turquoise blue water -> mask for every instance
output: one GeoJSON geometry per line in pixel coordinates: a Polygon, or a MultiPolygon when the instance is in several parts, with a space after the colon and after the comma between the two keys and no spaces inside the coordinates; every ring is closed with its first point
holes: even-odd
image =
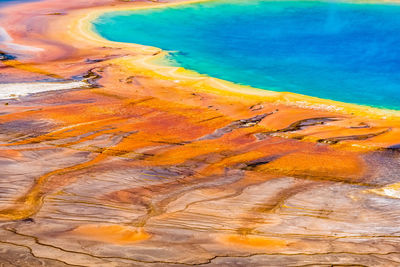
{"type": "MultiPolygon", "coordinates": [[[[8,5],[19,3],[25,2],[29,2],[38,1],[36,0],[0,0],[0,8],[5,6],[8,5]]],[[[1,13],[1,8],[0,11],[1,13]]],[[[0,16],[1,18],[1,14],[0,16]]]]}
{"type": "Polygon", "coordinates": [[[179,65],[200,73],[242,84],[275,91],[287,91],[329,99],[378,107],[400,109],[400,5],[386,4],[359,4],[329,1],[259,1],[218,0],[209,2],[166,8],[106,13],[94,22],[95,30],[105,38],[115,41],[135,43],[153,46],[172,51],[169,57],[171,64],[179,65]]]}

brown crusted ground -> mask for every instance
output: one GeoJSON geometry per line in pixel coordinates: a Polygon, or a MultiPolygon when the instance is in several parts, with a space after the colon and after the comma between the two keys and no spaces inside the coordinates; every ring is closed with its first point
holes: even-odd
{"type": "Polygon", "coordinates": [[[0,177],[0,232],[1,262],[8,266],[64,266],[68,265],[91,266],[193,265],[228,266],[262,266],[337,265],[396,266],[400,260],[397,229],[399,220],[396,194],[387,195],[385,189],[397,190],[399,156],[397,151],[400,121],[396,112],[386,114],[353,107],[338,110],[282,101],[299,97],[288,95],[261,96],[224,91],[206,78],[168,76],[166,70],[143,65],[138,61],[157,50],[143,50],[129,45],[88,40],[75,24],[83,15],[95,10],[150,4],[107,1],[68,1],[47,0],[4,8],[1,23],[17,43],[44,48],[43,52],[26,52],[0,62],[0,82],[37,81],[43,79],[82,79],[92,85],[89,89],[42,93],[17,99],[0,101],[0,177]]]}

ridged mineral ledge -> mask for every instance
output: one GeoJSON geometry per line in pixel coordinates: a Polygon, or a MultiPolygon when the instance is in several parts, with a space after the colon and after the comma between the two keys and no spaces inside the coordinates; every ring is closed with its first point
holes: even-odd
{"type": "Polygon", "coordinates": [[[400,220],[400,153],[400,117],[398,112],[373,109],[286,93],[276,93],[241,87],[222,81],[189,73],[185,70],[154,65],[148,59],[164,54],[158,49],[129,44],[108,42],[90,31],[90,21],[103,11],[161,5],[167,3],[124,2],[105,0],[97,2],[44,0],[37,2],[21,3],[1,8],[0,23],[15,44],[39,49],[16,49],[0,43],[0,81],[7,90],[8,99],[0,100],[0,259],[3,266],[341,266],[398,266],[400,262],[399,224],[400,220]],[[36,88],[65,89],[61,91],[42,90],[34,94],[17,93],[36,88]]]}

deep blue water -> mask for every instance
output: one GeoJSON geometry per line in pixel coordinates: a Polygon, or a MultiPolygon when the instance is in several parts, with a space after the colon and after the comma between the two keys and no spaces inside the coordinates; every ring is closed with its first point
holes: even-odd
{"type": "Polygon", "coordinates": [[[280,1],[218,0],[209,2],[166,8],[106,13],[94,22],[95,30],[105,38],[115,41],[135,43],[154,46],[177,52],[171,53],[170,59],[173,63],[201,73],[250,86],[277,91],[287,91],[329,99],[386,108],[400,109],[400,5],[388,4],[361,4],[327,1],[280,1]]]}
{"type": "Polygon", "coordinates": [[[26,2],[30,0],[0,0],[0,4],[1,4],[8,3],[6,4],[21,2],[26,2]]]}
{"type": "MultiPolygon", "coordinates": [[[[0,8],[5,6],[8,5],[18,3],[24,2],[39,1],[37,0],[0,0],[0,8]]],[[[0,11],[1,13],[1,8],[0,11]]]]}

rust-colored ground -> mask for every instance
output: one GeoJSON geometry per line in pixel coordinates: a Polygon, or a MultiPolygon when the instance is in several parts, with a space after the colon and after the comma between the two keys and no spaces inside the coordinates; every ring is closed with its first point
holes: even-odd
{"type": "Polygon", "coordinates": [[[165,4],[142,2],[45,0],[2,7],[0,22],[17,44],[44,49],[16,51],[0,44],[0,50],[18,57],[0,61],[0,83],[81,80],[88,83],[89,88],[47,92],[0,101],[0,262],[7,266],[169,266],[192,265],[227,266],[329,266],[333,265],[398,266],[400,262],[400,249],[398,227],[400,220],[398,174],[400,170],[400,112],[373,109],[285,93],[276,93],[240,87],[211,78],[188,75],[186,71],[156,66],[147,62],[150,57],[161,55],[159,49],[103,41],[88,30],[88,21],[102,10],[165,4]]]}

